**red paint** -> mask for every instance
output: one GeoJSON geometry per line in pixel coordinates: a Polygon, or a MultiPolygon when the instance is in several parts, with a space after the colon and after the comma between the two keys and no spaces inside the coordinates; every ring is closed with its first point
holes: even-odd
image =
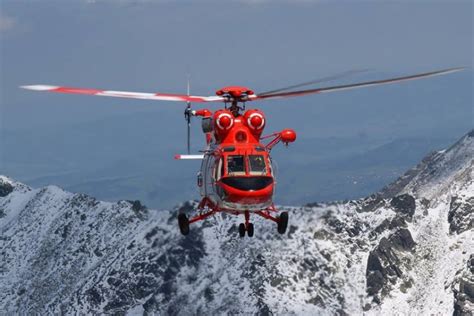
{"type": "Polygon", "coordinates": [[[216,95],[221,96],[226,95],[226,94],[238,99],[239,98],[244,94],[249,95],[254,94],[254,92],[250,89],[246,87],[240,86],[227,86],[216,91],[216,95]]]}
{"type": "Polygon", "coordinates": [[[287,144],[295,141],[296,139],[296,134],[294,130],[290,129],[284,129],[280,134],[281,140],[282,142],[287,144]]]}
{"type": "Polygon", "coordinates": [[[225,130],[229,129],[231,126],[233,122],[233,120],[231,116],[222,116],[218,118],[217,121],[221,127],[225,130]]]}
{"type": "MultiPolygon", "coordinates": [[[[229,202],[245,204],[258,204],[266,202],[271,201],[273,193],[274,186],[274,182],[266,187],[260,190],[250,191],[252,192],[237,189],[231,186],[226,185],[220,181],[219,184],[228,194],[227,201],[229,202]]],[[[243,177],[248,177],[248,175],[247,175],[243,177]]]]}
{"type": "MultiPolygon", "coordinates": [[[[236,115],[227,109],[220,109],[211,114],[208,109],[205,114],[197,111],[196,115],[212,117],[213,127],[212,138],[216,146],[212,154],[216,158],[215,163],[222,162],[221,178],[214,182],[216,192],[225,192],[221,198],[223,203],[219,202],[215,203],[210,196],[204,196],[199,208],[206,208],[216,212],[229,212],[233,214],[238,214],[245,211],[246,207],[251,208],[262,217],[276,221],[268,212],[272,202],[275,184],[271,168],[270,151],[275,144],[281,141],[287,143],[295,141],[297,135],[293,130],[287,129],[271,135],[270,146],[261,142],[261,135],[265,127],[266,119],[263,111],[252,109],[236,115]],[[227,179],[252,179],[262,177],[269,181],[262,187],[254,190],[240,189],[228,183],[227,179]],[[245,170],[237,175],[228,170],[227,162],[230,156],[243,156],[245,161],[245,170]],[[262,157],[266,165],[265,172],[261,173],[253,171],[250,161],[251,156],[262,157]],[[232,203],[232,205],[239,205],[240,209],[227,208],[224,203],[232,203]],[[256,210],[254,205],[268,205],[256,210]]],[[[220,89],[222,93],[230,93],[230,89],[220,89]]],[[[193,218],[193,221],[200,220],[201,216],[193,218]]],[[[209,172],[216,172],[211,168],[209,172]]]]}
{"type": "Polygon", "coordinates": [[[265,126],[266,121],[265,116],[263,112],[257,109],[252,109],[247,111],[246,111],[243,116],[243,120],[245,124],[249,127],[250,132],[257,138],[259,138],[262,133],[265,126]]]}
{"type": "Polygon", "coordinates": [[[255,116],[250,119],[250,126],[255,129],[262,125],[263,121],[262,117],[258,116],[255,116]]]}
{"type": "Polygon", "coordinates": [[[212,116],[212,112],[210,110],[206,109],[201,109],[194,112],[196,113],[193,115],[205,117],[210,117],[212,116]]]}
{"type": "Polygon", "coordinates": [[[214,136],[217,142],[221,142],[229,133],[234,128],[235,124],[235,119],[230,111],[223,109],[225,110],[218,110],[212,115],[214,128],[214,136]]]}
{"type": "Polygon", "coordinates": [[[59,87],[50,91],[52,92],[65,93],[73,94],[77,94],[94,95],[104,91],[103,90],[91,89],[74,88],[70,87],[59,87]]]}

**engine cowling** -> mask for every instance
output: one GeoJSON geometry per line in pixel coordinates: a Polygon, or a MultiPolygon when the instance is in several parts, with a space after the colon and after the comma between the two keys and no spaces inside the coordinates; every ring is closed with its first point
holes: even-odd
{"type": "Polygon", "coordinates": [[[263,131],[266,122],[264,113],[261,111],[256,109],[252,109],[247,111],[244,115],[244,121],[246,125],[249,129],[255,136],[259,137],[263,131]]]}
{"type": "Polygon", "coordinates": [[[216,138],[219,139],[223,139],[232,128],[234,124],[234,117],[230,111],[226,110],[219,110],[215,112],[213,116],[214,130],[216,134],[216,138]]]}

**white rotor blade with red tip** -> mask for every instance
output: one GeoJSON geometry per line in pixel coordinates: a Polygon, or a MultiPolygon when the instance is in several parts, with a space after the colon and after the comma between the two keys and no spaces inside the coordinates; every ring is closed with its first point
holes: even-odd
{"type": "Polygon", "coordinates": [[[466,68],[461,67],[457,68],[452,68],[436,71],[401,77],[358,83],[295,91],[283,91],[289,89],[299,87],[330,79],[330,80],[356,72],[362,71],[353,71],[315,81],[305,83],[267,92],[260,95],[253,94],[245,96],[245,100],[237,97],[225,96],[197,96],[174,94],[133,92],[76,88],[70,87],[46,85],[33,85],[21,86],[21,88],[38,91],[46,91],[60,93],[91,95],[150,100],[175,101],[184,102],[195,102],[199,103],[206,102],[228,102],[235,101],[240,102],[291,97],[314,94],[347,90],[394,83],[399,82],[414,80],[461,71],[466,68]]]}
{"type": "Polygon", "coordinates": [[[459,71],[465,69],[463,66],[458,68],[452,68],[436,71],[407,76],[388,79],[372,81],[343,85],[320,88],[305,90],[271,93],[260,95],[253,95],[249,96],[249,100],[257,100],[282,98],[300,96],[305,95],[322,93],[339,91],[374,86],[406,81],[419,79],[433,76],[442,75],[459,71]]]}
{"type": "Polygon", "coordinates": [[[204,158],[204,155],[201,154],[197,155],[189,155],[191,154],[185,155],[178,154],[173,157],[177,160],[199,160],[204,158]]]}
{"type": "Polygon", "coordinates": [[[100,90],[59,86],[45,85],[28,85],[24,86],[21,86],[21,88],[37,91],[44,91],[60,93],[89,95],[102,96],[125,98],[149,100],[175,101],[186,102],[221,102],[225,100],[223,97],[217,96],[192,96],[176,94],[154,93],[131,92],[125,91],[100,90]]]}

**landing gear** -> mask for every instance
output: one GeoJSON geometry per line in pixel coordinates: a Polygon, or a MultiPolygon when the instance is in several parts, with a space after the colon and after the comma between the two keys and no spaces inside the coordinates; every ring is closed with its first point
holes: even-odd
{"type": "Polygon", "coordinates": [[[285,233],[288,225],[288,221],[289,215],[288,217],[288,212],[282,212],[280,216],[278,218],[277,227],[278,233],[283,234],[285,233]]]}
{"type": "MultiPolygon", "coordinates": [[[[202,212],[190,218],[188,218],[185,213],[178,214],[178,221],[180,232],[184,235],[188,235],[190,231],[190,225],[194,223],[205,219],[217,213],[222,211],[230,213],[234,215],[241,215],[243,211],[237,210],[234,211],[230,210],[225,210],[219,209],[219,207],[206,197],[201,200],[197,208],[202,212]]],[[[288,212],[281,212],[279,216],[274,216],[273,214],[279,211],[272,205],[264,210],[254,211],[252,213],[268,220],[275,222],[277,225],[277,230],[279,234],[285,234],[287,230],[289,217],[288,212]]],[[[248,210],[243,212],[245,219],[244,223],[239,224],[238,228],[239,236],[244,237],[246,233],[248,237],[254,237],[254,224],[250,222],[250,213],[248,210]]]]}
{"type": "Polygon", "coordinates": [[[180,230],[183,235],[188,235],[189,233],[189,221],[187,217],[184,213],[182,213],[178,215],[178,222],[180,230]]]}
{"type": "Polygon", "coordinates": [[[244,237],[245,235],[246,227],[245,229],[245,224],[241,223],[239,226],[239,235],[240,237],[244,237]]]}
{"type": "Polygon", "coordinates": [[[194,216],[189,219],[184,213],[178,214],[178,223],[180,230],[183,235],[188,235],[190,230],[189,227],[192,223],[203,220],[215,214],[220,210],[215,207],[215,205],[206,197],[201,200],[197,209],[202,210],[207,207],[208,211],[200,213],[194,216]]]}
{"type": "Polygon", "coordinates": [[[253,225],[254,224],[250,223],[250,213],[249,211],[245,211],[244,216],[245,214],[245,224],[243,223],[242,222],[239,226],[239,235],[240,237],[244,237],[245,236],[245,232],[247,232],[247,236],[252,237],[253,237],[253,225]]]}
{"type": "Polygon", "coordinates": [[[249,223],[247,229],[247,233],[248,237],[253,237],[254,233],[254,227],[253,223],[249,223]]]}
{"type": "Polygon", "coordinates": [[[250,215],[249,211],[245,211],[244,216],[245,214],[245,223],[241,223],[239,226],[239,235],[240,237],[244,237],[245,236],[245,232],[247,232],[248,237],[253,237],[254,233],[254,224],[249,222],[250,215]]]}
{"type": "Polygon", "coordinates": [[[277,223],[277,227],[278,233],[283,234],[287,231],[288,221],[289,217],[288,212],[281,212],[280,216],[276,217],[272,216],[270,213],[270,211],[276,212],[277,211],[273,205],[272,207],[265,210],[255,212],[255,215],[256,214],[266,219],[271,220],[277,223]]]}
{"type": "Polygon", "coordinates": [[[253,223],[249,223],[246,228],[245,223],[241,223],[239,226],[239,235],[240,237],[244,237],[245,236],[245,232],[247,232],[248,237],[253,237],[254,233],[254,227],[253,223]]]}

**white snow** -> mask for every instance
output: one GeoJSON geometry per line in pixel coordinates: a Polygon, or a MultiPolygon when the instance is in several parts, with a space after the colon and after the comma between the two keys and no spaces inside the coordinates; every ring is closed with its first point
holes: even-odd
{"type": "Polygon", "coordinates": [[[373,211],[359,211],[362,201],[307,207],[279,207],[290,212],[289,232],[284,236],[277,235],[275,224],[254,216],[255,237],[237,238],[236,227],[243,219],[227,215],[214,217],[190,227],[195,233],[185,238],[178,233],[174,211],[149,211],[146,215],[135,212],[128,202],[105,203],[83,195],[72,194],[54,186],[33,190],[2,175],[0,183],[9,183],[15,190],[5,197],[0,197],[0,242],[0,310],[15,314],[73,314],[118,313],[127,310],[127,315],[142,315],[147,302],[155,301],[161,314],[167,314],[169,309],[185,314],[258,314],[265,308],[278,315],[334,315],[343,312],[352,315],[448,315],[453,313],[454,298],[451,286],[457,272],[464,267],[469,255],[474,253],[474,234],[469,229],[459,234],[450,232],[448,214],[452,197],[464,203],[474,196],[473,165],[473,137],[464,139],[448,150],[436,154],[429,166],[424,165],[401,191],[416,197],[416,211],[412,219],[407,221],[407,226],[416,244],[414,251],[400,254],[402,274],[378,306],[366,292],[366,274],[368,255],[384,237],[389,237],[393,232],[390,228],[376,234],[373,230],[385,221],[399,215],[388,201],[373,211]],[[412,287],[403,288],[409,280],[412,287]]]}

